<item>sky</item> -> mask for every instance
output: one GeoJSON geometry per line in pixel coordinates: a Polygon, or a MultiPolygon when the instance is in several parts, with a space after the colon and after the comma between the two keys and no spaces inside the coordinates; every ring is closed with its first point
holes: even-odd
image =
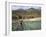
{"type": "Polygon", "coordinates": [[[40,7],[38,6],[14,6],[16,5],[12,6],[12,10],[23,9],[27,9],[31,8],[40,9],[40,7]]]}

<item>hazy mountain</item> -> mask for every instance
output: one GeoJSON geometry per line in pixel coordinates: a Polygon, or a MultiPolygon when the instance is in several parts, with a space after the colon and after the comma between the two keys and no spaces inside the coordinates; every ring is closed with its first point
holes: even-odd
{"type": "Polygon", "coordinates": [[[16,13],[25,13],[27,11],[23,9],[16,9],[18,10],[14,10],[11,12],[16,13]]]}
{"type": "Polygon", "coordinates": [[[41,10],[33,8],[30,8],[25,10],[23,9],[12,10],[12,16],[15,17],[15,16],[23,18],[21,17],[23,16],[24,17],[41,17],[41,10]],[[29,16],[27,16],[27,15],[28,15],[29,16]]]}
{"type": "Polygon", "coordinates": [[[34,15],[34,13],[41,14],[41,10],[32,8],[25,10],[29,13],[33,13],[34,15]]]}

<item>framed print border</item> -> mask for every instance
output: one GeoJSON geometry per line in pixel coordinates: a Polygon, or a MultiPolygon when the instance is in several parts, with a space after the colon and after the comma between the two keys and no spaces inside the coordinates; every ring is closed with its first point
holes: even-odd
{"type": "MultiPolygon", "coordinates": [[[[10,23],[11,19],[11,12],[10,14],[11,10],[10,12],[11,8],[10,10],[11,6],[12,3],[12,5],[15,4],[13,5],[18,4],[27,4],[31,5],[29,4],[34,5],[39,5],[43,6],[45,4],[37,3],[38,4],[34,3],[24,3],[12,2],[7,2],[6,0],[5,5],[5,35],[6,35],[10,34],[11,30],[11,21],[10,23]]],[[[42,17],[42,16],[41,15],[41,17],[42,17]]]]}

